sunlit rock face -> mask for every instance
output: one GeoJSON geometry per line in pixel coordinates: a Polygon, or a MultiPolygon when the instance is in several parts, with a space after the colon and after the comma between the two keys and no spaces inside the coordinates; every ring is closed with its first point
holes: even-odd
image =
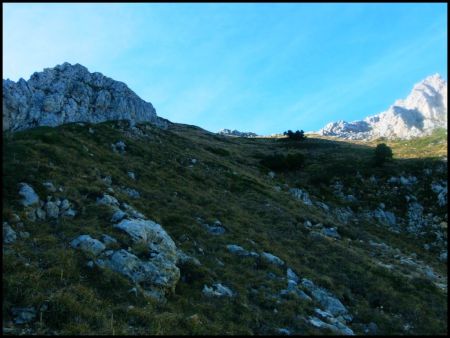
{"type": "Polygon", "coordinates": [[[123,83],[107,77],[98,72],[90,73],[87,68],[79,64],[72,65],[67,63],[51,68],[47,68],[42,72],[35,72],[28,81],[21,79],[15,82],[8,79],[3,81],[3,130],[16,131],[39,126],[55,126],[72,122],[84,122],[97,123],[112,120],[128,120],[133,125],[140,122],[150,122],[162,127],[167,126],[167,122],[157,116],[152,104],[141,99],[123,83]]]}
{"type": "Polygon", "coordinates": [[[428,77],[413,87],[413,89],[406,99],[397,101],[385,111],[379,114],[368,117],[361,121],[348,122],[344,121],[333,122],[328,124],[318,132],[322,135],[334,136],[342,138],[362,140],[383,137],[390,139],[408,139],[428,135],[435,129],[440,127],[447,128],[447,84],[438,73],[428,77]]]}

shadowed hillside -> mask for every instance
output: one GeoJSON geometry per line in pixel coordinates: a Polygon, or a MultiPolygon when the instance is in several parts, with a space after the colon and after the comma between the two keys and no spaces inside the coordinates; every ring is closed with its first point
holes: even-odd
{"type": "Polygon", "coordinates": [[[231,138],[211,133],[194,126],[171,123],[166,131],[146,123],[132,128],[125,122],[106,122],[101,124],[75,123],[52,128],[41,127],[3,136],[3,333],[75,334],[447,334],[447,162],[441,159],[448,149],[443,131],[425,139],[386,143],[393,148],[394,159],[379,168],[373,164],[375,143],[341,142],[310,136],[301,143],[285,139],[231,138]],[[126,217],[159,223],[179,251],[173,267],[180,271],[171,290],[168,282],[156,292],[151,282],[134,279],[133,271],[117,272],[108,259],[120,251],[137,258],[134,262],[150,261],[159,254],[118,226],[126,217]],[[97,240],[77,247],[72,240],[86,234],[97,240]],[[292,167],[276,166],[271,161],[290,156],[292,167]],[[26,194],[34,196],[21,182],[31,187],[38,199],[25,205],[26,194]]]}

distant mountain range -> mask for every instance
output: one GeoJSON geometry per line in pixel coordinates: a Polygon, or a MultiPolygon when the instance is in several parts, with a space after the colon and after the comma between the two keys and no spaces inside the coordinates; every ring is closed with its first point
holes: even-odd
{"type": "Polygon", "coordinates": [[[416,84],[406,99],[402,100],[398,100],[385,111],[376,115],[370,116],[361,121],[347,122],[342,120],[330,123],[318,131],[319,135],[333,136],[346,139],[361,140],[366,140],[384,137],[388,139],[408,139],[428,135],[436,128],[447,128],[447,83],[439,74],[435,74],[416,84]]]}
{"type": "Polygon", "coordinates": [[[227,136],[240,137],[254,137],[258,136],[258,135],[252,132],[241,132],[237,130],[223,129],[219,131],[218,134],[227,136]]]}

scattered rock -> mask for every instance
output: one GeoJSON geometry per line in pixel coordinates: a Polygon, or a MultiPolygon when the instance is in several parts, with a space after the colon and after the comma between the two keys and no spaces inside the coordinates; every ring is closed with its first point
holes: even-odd
{"type": "Polygon", "coordinates": [[[339,239],[342,237],[338,234],[337,229],[338,228],[333,227],[331,228],[323,228],[322,230],[322,234],[324,234],[326,236],[338,239],[339,239]]]}
{"type": "Polygon", "coordinates": [[[10,244],[16,241],[17,237],[17,234],[7,222],[3,222],[3,243],[6,244],[10,244]]]}
{"type": "MultiPolygon", "coordinates": [[[[133,242],[137,242],[146,243],[148,250],[148,255],[150,260],[141,264],[146,272],[143,280],[148,280],[148,283],[157,285],[166,289],[174,290],[176,284],[180,276],[180,272],[176,264],[178,260],[178,252],[174,241],[160,225],[150,220],[138,219],[126,219],[113,226],[127,233],[132,238],[133,242]]],[[[130,256],[125,256],[116,252],[110,259],[113,265],[128,261],[132,262],[136,259],[130,256]]],[[[131,263],[135,265],[139,263],[131,263]]],[[[122,270],[122,268],[116,268],[122,270]]]]}
{"type": "Polygon", "coordinates": [[[329,324],[324,322],[318,318],[313,316],[312,316],[310,317],[309,318],[309,323],[318,328],[323,329],[328,329],[335,333],[347,335],[354,335],[353,331],[349,328],[343,324],[337,321],[336,321],[335,325],[329,324]]]}
{"type": "Polygon", "coordinates": [[[347,224],[349,221],[354,215],[353,211],[348,207],[344,208],[336,208],[334,211],[334,213],[337,219],[341,222],[345,224],[347,224]]]}
{"type": "Polygon", "coordinates": [[[36,208],[35,212],[38,219],[41,220],[45,220],[46,218],[46,212],[41,208],[36,208]]]}
{"type": "Polygon", "coordinates": [[[228,249],[229,253],[230,252],[237,255],[242,256],[249,256],[256,257],[260,256],[258,254],[254,252],[250,252],[246,250],[240,246],[234,244],[230,244],[225,247],[228,249]]]}
{"type": "Polygon", "coordinates": [[[30,206],[39,202],[39,197],[31,186],[25,183],[20,183],[19,186],[20,187],[19,194],[23,197],[21,201],[22,205],[26,206],[30,206]]]}
{"type": "Polygon", "coordinates": [[[161,300],[164,292],[166,290],[174,291],[176,283],[178,282],[180,275],[179,269],[173,264],[165,264],[155,259],[148,261],[141,260],[136,256],[123,249],[120,249],[108,257],[97,259],[96,262],[100,267],[107,267],[127,277],[137,284],[141,284],[148,296],[161,300]]]}
{"type": "Polygon", "coordinates": [[[260,256],[268,262],[277,265],[282,266],[285,264],[283,260],[282,260],[278,257],[272,254],[265,252],[263,252],[260,256]]]}
{"type": "Polygon", "coordinates": [[[271,171],[268,173],[269,178],[273,179],[276,175],[275,172],[271,171]]]}
{"type": "Polygon", "coordinates": [[[104,185],[111,186],[112,182],[112,180],[111,176],[106,176],[102,178],[102,181],[106,184],[104,185]]]}
{"type": "Polygon", "coordinates": [[[127,214],[121,210],[116,210],[112,216],[111,221],[111,222],[115,223],[118,222],[127,216],[127,214]]]}
{"type": "Polygon", "coordinates": [[[127,172],[128,175],[131,179],[136,180],[136,177],[134,172],[128,171],[130,172],[127,172]]]}
{"type": "Polygon", "coordinates": [[[381,223],[392,227],[396,225],[396,218],[394,213],[387,211],[383,211],[384,207],[385,207],[383,203],[381,203],[379,208],[375,210],[372,214],[374,218],[378,220],[381,223]],[[382,205],[383,207],[380,206],[382,205]]]}
{"type": "Polygon", "coordinates": [[[232,297],[234,294],[231,289],[225,286],[220,283],[216,283],[211,286],[213,287],[209,287],[205,284],[202,291],[203,294],[207,296],[218,297],[232,297]]]}
{"type": "Polygon", "coordinates": [[[345,195],[343,198],[344,201],[351,202],[356,202],[358,201],[357,198],[352,195],[345,195]]]}
{"type": "Polygon", "coordinates": [[[111,144],[111,146],[114,152],[125,153],[126,144],[122,141],[119,141],[114,144],[111,144]]]}
{"type": "Polygon", "coordinates": [[[285,328],[279,328],[276,330],[278,334],[283,335],[290,335],[292,334],[290,330],[285,328]]]}
{"type": "Polygon", "coordinates": [[[112,196],[107,194],[102,194],[104,195],[100,198],[97,198],[96,203],[99,204],[114,206],[117,206],[118,208],[119,203],[117,199],[116,198],[112,196]]]}
{"type": "Polygon", "coordinates": [[[316,301],[323,306],[325,310],[333,315],[333,316],[346,315],[348,314],[348,311],[342,303],[328,291],[322,288],[317,286],[311,281],[303,277],[301,285],[306,288],[311,294],[316,301]]]}
{"type": "Polygon", "coordinates": [[[423,211],[424,209],[422,205],[417,202],[413,202],[408,205],[407,218],[408,216],[408,225],[407,230],[412,233],[417,233],[422,227],[426,225],[426,223],[423,217],[423,211]]]}
{"type": "Polygon", "coordinates": [[[378,327],[376,323],[372,322],[367,325],[364,326],[364,333],[371,335],[376,335],[378,332],[378,327]]]}
{"type": "Polygon", "coordinates": [[[103,234],[101,238],[101,241],[107,246],[117,243],[117,240],[114,238],[106,234],[103,234]]]}
{"type": "Polygon", "coordinates": [[[191,264],[197,266],[201,266],[201,265],[200,261],[196,258],[189,255],[188,255],[181,250],[178,249],[177,252],[178,257],[177,264],[191,264]]]}
{"type": "Polygon", "coordinates": [[[309,195],[307,192],[302,190],[298,188],[291,188],[289,191],[295,198],[301,201],[306,205],[312,205],[312,201],[310,200],[309,195]]]}
{"type": "Polygon", "coordinates": [[[27,211],[26,216],[26,217],[29,221],[34,222],[36,221],[36,216],[35,209],[34,209],[27,211]]]}
{"type": "Polygon", "coordinates": [[[132,217],[135,218],[145,219],[145,216],[141,213],[139,212],[129,205],[125,203],[122,203],[122,208],[126,210],[127,214],[132,217]]]}
{"type": "Polygon", "coordinates": [[[61,202],[60,209],[62,210],[66,210],[70,208],[71,204],[67,199],[65,199],[61,202]]]}
{"type": "Polygon", "coordinates": [[[53,183],[48,181],[49,182],[43,182],[42,185],[50,192],[56,192],[56,187],[54,187],[53,183]]]}
{"type": "Polygon", "coordinates": [[[46,210],[46,214],[48,218],[54,218],[54,219],[58,218],[59,214],[59,209],[55,202],[47,202],[45,206],[46,210]]]}
{"type": "Polygon", "coordinates": [[[30,233],[28,232],[24,232],[20,231],[19,233],[19,237],[23,239],[26,239],[30,237],[30,233]]]}
{"type": "Polygon", "coordinates": [[[24,324],[32,322],[36,317],[37,313],[36,309],[33,307],[26,307],[22,308],[18,307],[13,307],[11,310],[13,318],[15,324],[24,324]]]}
{"type": "Polygon", "coordinates": [[[447,182],[443,181],[441,183],[432,183],[431,186],[432,190],[438,195],[438,205],[442,207],[447,205],[447,190],[448,190],[447,186],[447,182]]]}
{"type": "Polygon", "coordinates": [[[75,217],[77,213],[74,209],[71,208],[67,210],[62,213],[62,216],[67,217],[75,217]]]}
{"type": "Polygon", "coordinates": [[[224,234],[226,230],[225,229],[222,225],[220,221],[217,221],[211,226],[207,224],[204,224],[205,229],[210,233],[214,235],[220,235],[224,234]]]}
{"type": "Polygon", "coordinates": [[[130,188],[126,187],[128,188],[122,188],[121,190],[130,197],[133,198],[140,198],[140,194],[137,190],[130,188]]]}
{"type": "Polygon", "coordinates": [[[85,252],[91,253],[91,254],[95,255],[99,255],[99,254],[106,249],[105,245],[101,242],[95,239],[94,239],[89,235],[80,235],[80,236],[71,241],[70,244],[73,248],[79,249],[85,252]]]}
{"type": "Polygon", "coordinates": [[[286,273],[288,281],[290,280],[295,282],[296,285],[299,281],[299,278],[295,272],[290,268],[287,268],[287,272],[286,273]]]}
{"type": "Polygon", "coordinates": [[[330,210],[329,206],[322,202],[315,202],[316,205],[321,208],[327,212],[330,211],[330,210]]]}

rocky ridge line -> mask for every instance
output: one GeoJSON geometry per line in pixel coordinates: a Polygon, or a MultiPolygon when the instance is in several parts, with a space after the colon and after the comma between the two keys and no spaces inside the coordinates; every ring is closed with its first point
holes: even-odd
{"type": "Polygon", "coordinates": [[[72,65],[66,62],[53,68],[47,68],[42,72],[35,72],[27,82],[22,78],[15,82],[8,79],[3,80],[3,131],[18,131],[40,126],[56,126],[67,123],[76,122],[83,122],[98,123],[110,120],[128,120],[132,125],[142,122],[149,122],[164,128],[168,125],[167,121],[158,117],[152,104],[141,99],[124,83],[116,81],[97,72],[90,73],[87,68],[79,64],[72,65]]]}

